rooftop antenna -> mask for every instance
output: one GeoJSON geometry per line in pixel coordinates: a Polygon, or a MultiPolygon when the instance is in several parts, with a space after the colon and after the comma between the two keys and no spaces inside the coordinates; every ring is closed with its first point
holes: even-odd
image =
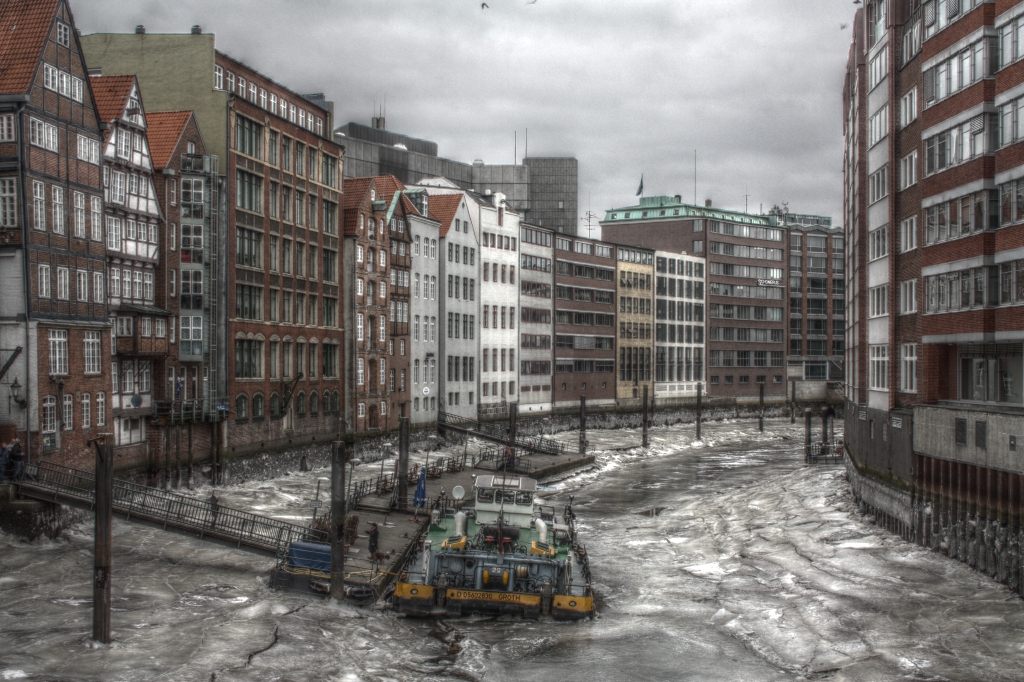
{"type": "Polygon", "coordinates": [[[528,128],[526,128],[525,133],[525,144],[524,159],[529,157],[528,156],[528,128]]]}
{"type": "Polygon", "coordinates": [[[694,155],[694,205],[697,206],[697,151],[695,148],[694,155]]]}
{"type": "Polygon", "coordinates": [[[514,152],[513,165],[518,165],[517,141],[517,131],[514,131],[514,152]]]}

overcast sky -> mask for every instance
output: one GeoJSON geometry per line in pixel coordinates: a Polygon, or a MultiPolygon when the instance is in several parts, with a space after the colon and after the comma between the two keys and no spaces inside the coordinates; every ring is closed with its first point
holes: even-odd
{"type": "Polygon", "coordinates": [[[597,0],[487,0],[487,10],[477,0],[132,0],[69,0],[82,32],[130,32],[140,23],[150,32],[187,32],[194,23],[217,35],[217,47],[299,92],[324,92],[335,102],[337,126],[351,120],[368,124],[376,103],[386,99],[388,129],[439,143],[439,155],[467,162],[512,163],[516,130],[522,159],[527,128],[530,156],[573,155],[579,159],[580,214],[636,203],[635,191],[643,173],[646,195],[677,194],[694,201],[694,149],[697,153],[697,200],[713,199],[715,206],[743,210],[746,194],[752,213],[786,201],[793,212],[829,215],[841,225],[842,167],[841,90],[855,6],[848,0],[597,0]]]}

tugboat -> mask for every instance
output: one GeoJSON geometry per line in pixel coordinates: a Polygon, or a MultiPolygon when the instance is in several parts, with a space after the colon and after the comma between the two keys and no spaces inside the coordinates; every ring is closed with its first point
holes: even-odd
{"type": "Polygon", "coordinates": [[[593,617],[595,612],[588,556],[585,547],[578,542],[571,497],[564,509],[561,524],[555,520],[555,508],[541,505],[536,498],[537,480],[509,474],[479,475],[474,480],[473,498],[463,505],[464,489],[457,485],[452,492],[453,500],[442,499],[431,513],[431,522],[400,572],[392,597],[393,608],[402,614],[419,617],[456,617],[469,614],[512,615],[533,618],[549,615],[557,620],[580,620],[593,617]]]}

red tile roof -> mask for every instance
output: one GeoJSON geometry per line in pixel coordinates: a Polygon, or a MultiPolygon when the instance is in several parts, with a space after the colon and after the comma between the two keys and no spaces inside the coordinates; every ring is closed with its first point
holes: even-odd
{"type": "Polygon", "coordinates": [[[146,114],[147,130],[147,137],[154,168],[158,169],[167,167],[175,150],[178,146],[186,126],[193,115],[193,111],[168,111],[166,112],[150,112],[146,114]]]}
{"type": "Polygon", "coordinates": [[[34,76],[60,0],[1,0],[0,5],[0,94],[19,94],[28,92],[34,76]]]}
{"type": "Polygon", "coordinates": [[[429,210],[431,217],[440,222],[440,237],[444,238],[450,229],[452,222],[457,211],[463,200],[463,195],[460,193],[456,194],[448,194],[430,195],[428,202],[429,210]]]}
{"type": "Polygon", "coordinates": [[[136,80],[135,75],[123,75],[119,76],[90,76],[90,81],[97,109],[97,116],[101,122],[109,122],[121,117],[136,80]]]}

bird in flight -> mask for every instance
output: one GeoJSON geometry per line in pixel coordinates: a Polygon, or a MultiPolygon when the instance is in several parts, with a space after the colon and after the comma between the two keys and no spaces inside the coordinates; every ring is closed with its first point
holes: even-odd
{"type": "Polygon", "coordinates": [[[847,26],[847,24],[845,23],[841,23],[840,26],[840,30],[844,30],[847,26]]]}
{"type": "Polygon", "coordinates": [[[527,5],[536,4],[538,0],[529,0],[529,1],[525,3],[527,5]]]}
{"type": "Polygon", "coordinates": [[[489,8],[489,5],[486,3],[481,3],[481,10],[489,8]]]}

